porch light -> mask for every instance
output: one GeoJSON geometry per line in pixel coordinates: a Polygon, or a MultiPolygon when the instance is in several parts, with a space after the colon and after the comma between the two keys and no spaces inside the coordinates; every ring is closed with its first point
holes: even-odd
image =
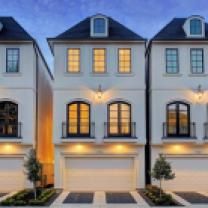
{"type": "Polygon", "coordinates": [[[97,97],[99,100],[102,99],[103,93],[101,85],[99,85],[96,93],[97,97]]]}
{"type": "Polygon", "coordinates": [[[197,98],[199,101],[202,99],[204,92],[202,89],[202,86],[200,85],[199,84],[196,92],[197,98]]]}

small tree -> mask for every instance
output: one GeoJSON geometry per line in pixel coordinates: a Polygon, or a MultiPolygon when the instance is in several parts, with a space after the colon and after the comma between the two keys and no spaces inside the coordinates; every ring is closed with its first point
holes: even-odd
{"type": "Polygon", "coordinates": [[[32,182],[33,186],[34,196],[35,200],[37,197],[37,182],[41,180],[41,171],[42,167],[36,156],[36,151],[33,149],[31,149],[28,155],[27,159],[24,164],[24,166],[26,170],[26,172],[25,172],[29,181],[32,182]]]}
{"type": "Polygon", "coordinates": [[[160,184],[160,197],[161,199],[162,191],[162,181],[165,180],[171,180],[175,178],[175,174],[172,171],[172,170],[171,166],[169,162],[167,162],[166,158],[164,156],[160,155],[159,158],[156,159],[151,175],[152,175],[153,179],[158,180],[159,180],[160,184]]]}

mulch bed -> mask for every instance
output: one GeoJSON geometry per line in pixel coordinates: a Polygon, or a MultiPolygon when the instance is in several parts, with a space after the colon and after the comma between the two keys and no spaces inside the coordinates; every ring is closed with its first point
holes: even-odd
{"type": "Polygon", "coordinates": [[[78,192],[73,192],[69,193],[63,202],[64,204],[71,203],[78,203],[82,204],[85,203],[89,204],[93,203],[94,193],[78,192]]]}
{"type": "Polygon", "coordinates": [[[106,195],[106,199],[107,203],[118,204],[116,203],[123,204],[130,204],[134,203],[133,204],[137,203],[133,197],[129,192],[107,192],[106,195]]]}
{"type": "Polygon", "coordinates": [[[208,197],[199,193],[195,192],[175,192],[175,194],[176,194],[185,200],[192,204],[204,204],[208,203],[208,197]]]}
{"type": "Polygon", "coordinates": [[[53,204],[53,203],[59,196],[62,192],[64,190],[60,189],[56,189],[56,192],[49,200],[44,206],[48,206],[47,207],[53,204]]]}
{"type": "MultiPolygon", "coordinates": [[[[157,206],[162,207],[162,206],[166,207],[167,205],[155,205],[151,200],[152,199],[150,199],[145,195],[144,190],[145,189],[141,189],[137,190],[137,191],[144,200],[146,201],[149,206],[157,206]]],[[[183,205],[176,201],[174,201],[174,205],[168,205],[168,206],[168,207],[173,206],[183,206],[183,205]]]]}

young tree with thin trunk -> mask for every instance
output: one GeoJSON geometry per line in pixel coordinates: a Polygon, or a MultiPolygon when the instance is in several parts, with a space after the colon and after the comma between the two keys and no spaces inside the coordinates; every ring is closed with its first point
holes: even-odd
{"type": "Polygon", "coordinates": [[[159,180],[160,188],[160,197],[161,199],[162,191],[162,181],[165,180],[171,180],[175,178],[175,173],[172,172],[171,164],[168,162],[167,162],[166,158],[162,155],[160,155],[156,160],[151,174],[153,178],[153,179],[158,180],[159,180]]]}
{"type": "Polygon", "coordinates": [[[32,182],[33,186],[34,196],[35,200],[37,197],[37,182],[41,180],[41,171],[42,167],[36,156],[36,151],[33,149],[31,149],[24,164],[24,165],[26,172],[25,172],[29,181],[32,182]]]}

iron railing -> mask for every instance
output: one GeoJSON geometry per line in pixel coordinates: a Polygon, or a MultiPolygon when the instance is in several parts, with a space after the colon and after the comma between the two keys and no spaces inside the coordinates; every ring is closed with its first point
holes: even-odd
{"type": "Polygon", "coordinates": [[[0,127],[0,138],[4,137],[11,138],[22,138],[22,124],[23,123],[19,122],[15,124],[2,124],[1,122],[0,127]]]}
{"type": "Polygon", "coordinates": [[[104,125],[104,138],[116,137],[120,138],[124,137],[129,138],[136,138],[136,122],[117,122],[119,123],[111,122],[105,122],[104,125]]]}
{"type": "Polygon", "coordinates": [[[208,122],[205,122],[204,125],[204,138],[207,139],[208,139],[208,122]]]}
{"type": "Polygon", "coordinates": [[[66,122],[62,122],[62,138],[95,138],[95,124],[94,122],[86,123],[70,123],[70,124],[66,122]]]}

